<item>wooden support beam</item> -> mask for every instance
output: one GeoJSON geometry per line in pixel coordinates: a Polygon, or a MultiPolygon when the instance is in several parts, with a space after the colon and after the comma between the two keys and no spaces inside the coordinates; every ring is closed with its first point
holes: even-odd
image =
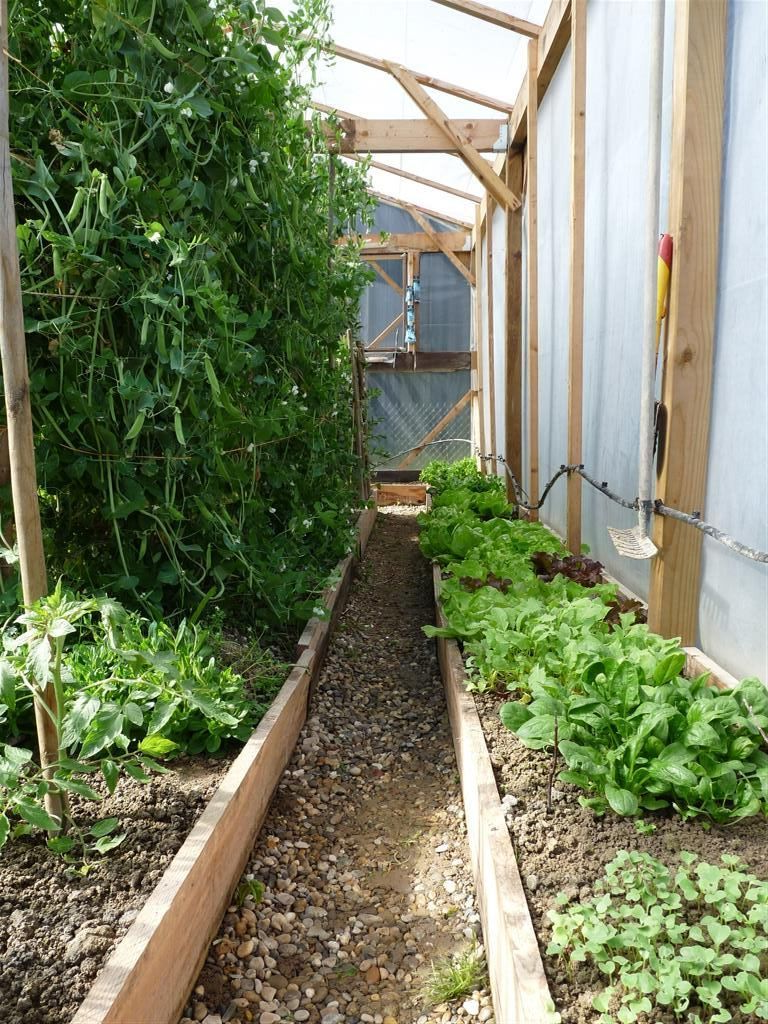
{"type": "MultiPolygon", "coordinates": [[[[551,0],[537,43],[536,75],[538,102],[543,98],[571,38],[571,0],[551,0]]],[[[510,146],[522,146],[526,140],[528,92],[527,84],[524,80],[516,99],[513,112],[509,120],[509,132],[510,146]]]]}
{"type": "Polygon", "coordinates": [[[408,202],[408,201],[379,192],[373,189],[369,188],[367,192],[382,202],[396,206],[406,210],[414,209],[419,211],[426,216],[440,221],[447,224],[462,227],[469,231],[472,229],[472,224],[468,222],[428,208],[408,202]]]}
{"type": "MultiPolygon", "coordinates": [[[[362,245],[362,255],[375,257],[379,254],[401,254],[408,251],[431,252],[442,251],[425,232],[421,232],[387,234],[382,238],[381,233],[359,236],[344,236],[338,240],[336,244],[344,244],[350,240],[362,245]]],[[[441,232],[441,242],[449,247],[455,253],[471,251],[471,235],[464,231],[441,232]]]]}
{"type": "Polygon", "coordinates": [[[365,350],[368,351],[375,349],[377,345],[387,337],[403,320],[404,313],[401,311],[374,339],[365,345],[365,350]]]}
{"type": "Polygon", "coordinates": [[[490,7],[472,0],[432,0],[435,2],[456,11],[472,16],[495,26],[510,30],[536,40],[541,32],[541,26],[490,7]]]}
{"type": "MultiPolygon", "coordinates": [[[[485,232],[486,272],[487,345],[488,371],[488,388],[490,447],[490,454],[494,456],[498,454],[496,427],[495,347],[493,302],[493,200],[489,195],[488,199],[485,232]]],[[[493,460],[488,467],[491,475],[497,475],[498,464],[493,460]]]]}
{"type": "MultiPolygon", "coordinates": [[[[475,346],[474,393],[475,405],[473,422],[474,426],[472,439],[482,456],[487,455],[486,446],[484,408],[483,332],[482,321],[482,262],[481,258],[482,226],[479,206],[476,212],[473,252],[476,283],[474,294],[474,332],[475,346]]],[[[486,464],[481,458],[479,468],[484,475],[486,471],[486,464]]]]}
{"type": "Polygon", "coordinates": [[[465,163],[497,201],[506,207],[515,208],[520,205],[520,199],[513,194],[472,144],[467,134],[457,129],[455,125],[406,69],[391,62],[386,62],[389,70],[422,111],[453,145],[465,163]]]}
{"type": "Polygon", "coordinates": [[[405,203],[405,207],[413,218],[422,228],[456,269],[458,270],[471,286],[474,286],[475,280],[474,276],[470,270],[464,266],[451,249],[441,241],[441,232],[437,232],[420,212],[418,208],[405,203]]]}
{"type": "MultiPolygon", "coordinates": [[[[369,160],[368,166],[426,186],[478,204],[482,200],[480,197],[448,185],[387,164],[379,161],[369,160]]],[[[365,157],[354,154],[348,154],[346,158],[359,162],[365,161],[365,157]]]]}
{"type": "MultiPolygon", "coordinates": [[[[655,496],[668,505],[689,512],[703,510],[705,500],[716,307],[723,130],[727,0],[712,0],[706,3],[677,0],[675,7],[674,69],[669,223],[675,246],[669,305],[668,348],[663,374],[662,399],[667,411],[666,450],[655,496]]],[[[655,517],[653,539],[660,551],[652,563],[649,599],[649,627],[665,636],[680,636],[685,645],[695,642],[698,617],[702,533],[672,519],[655,517]]]]}
{"type": "MultiPolygon", "coordinates": [[[[522,482],[522,305],[523,299],[522,276],[522,209],[506,212],[506,302],[505,325],[506,336],[505,437],[505,457],[507,465],[518,481],[522,482]]],[[[523,191],[523,158],[520,152],[509,153],[506,169],[507,184],[517,195],[523,191]]],[[[511,480],[507,477],[507,490],[510,500],[515,497],[511,480]]]]}
{"type": "MultiPolygon", "coordinates": [[[[532,39],[528,45],[528,69],[526,79],[528,93],[526,106],[527,116],[527,135],[526,158],[528,250],[527,256],[528,314],[528,397],[529,463],[528,500],[531,505],[539,501],[539,412],[538,331],[539,312],[538,307],[538,232],[537,145],[537,119],[538,103],[536,77],[537,59],[537,44],[532,39]]],[[[534,510],[529,515],[533,521],[539,520],[538,511],[534,510]]]]}
{"type": "MultiPolygon", "coordinates": [[[[578,466],[582,461],[583,400],[584,261],[585,235],[585,139],[587,15],[587,0],[572,0],[571,52],[571,158],[569,344],[568,387],[568,419],[567,462],[578,466]]],[[[582,478],[573,472],[567,479],[566,542],[571,551],[577,554],[581,552],[582,500],[582,478]]]]}
{"type": "MultiPolygon", "coordinates": [[[[459,85],[450,83],[417,71],[408,70],[408,74],[417,82],[424,86],[449,94],[474,103],[510,114],[514,104],[485,95],[459,85]]],[[[335,44],[331,44],[330,49],[338,56],[384,72],[389,70],[388,66],[390,62],[335,44]]]]}
{"type": "Polygon", "coordinates": [[[400,468],[404,468],[414,461],[427,445],[438,439],[440,434],[460,413],[471,400],[471,391],[467,391],[461,398],[421,440],[417,446],[403,458],[400,464],[400,468]]]}
{"type": "Polygon", "coordinates": [[[366,367],[369,372],[448,372],[465,371],[471,369],[471,353],[467,351],[428,351],[420,350],[415,353],[380,349],[370,357],[366,357],[366,367]],[[390,362],[382,361],[376,356],[390,356],[390,362]]]}
{"type": "MultiPolygon", "coordinates": [[[[454,152],[456,144],[435,124],[422,118],[390,119],[371,119],[349,116],[341,119],[339,126],[341,137],[337,144],[335,128],[324,122],[323,127],[329,144],[344,156],[354,153],[415,153],[454,152]]],[[[502,128],[506,122],[502,119],[488,118],[453,119],[447,123],[455,136],[461,136],[478,152],[491,152],[499,139],[502,128]]]]}
{"type": "Polygon", "coordinates": [[[368,262],[370,262],[377,274],[401,297],[404,295],[404,288],[400,285],[373,259],[369,259],[368,262]]]}

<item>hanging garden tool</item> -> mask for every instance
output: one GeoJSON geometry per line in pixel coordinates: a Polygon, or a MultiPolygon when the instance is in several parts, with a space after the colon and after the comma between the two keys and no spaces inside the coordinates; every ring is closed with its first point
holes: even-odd
{"type": "MultiPolygon", "coordinates": [[[[671,259],[661,259],[661,247],[657,250],[657,237],[659,217],[659,186],[661,151],[661,117],[663,81],[664,26],[664,1],[651,6],[651,50],[650,69],[648,163],[647,176],[645,294],[643,325],[644,329],[641,388],[638,502],[638,524],[630,529],[607,528],[618,554],[636,559],[650,559],[659,552],[649,535],[653,494],[653,462],[655,429],[655,374],[661,327],[659,312],[659,296],[662,290],[660,270],[663,263],[664,293],[666,297],[671,259]]],[[[664,239],[669,238],[666,234],[662,240],[665,256],[669,255],[664,239]]]]}
{"type": "MultiPolygon", "coordinates": [[[[659,245],[658,266],[657,319],[656,351],[654,367],[658,367],[658,357],[662,327],[662,322],[668,313],[668,298],[673,252],[673,241],[671,235],[663,234],[659,245]]],[[[658,400],[655,404],[654,419],[654,453],[657,457],[656,471],[658,475],[661,471],[663,464],[666,436],[667,414],[666,406],[658,400]]]]}

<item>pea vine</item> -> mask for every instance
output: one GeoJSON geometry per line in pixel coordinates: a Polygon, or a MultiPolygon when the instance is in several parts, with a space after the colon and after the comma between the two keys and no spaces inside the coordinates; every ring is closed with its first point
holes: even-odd
{"type": "MultiPolygon", "coordinates": [[[[355,326],[359,296],[368,276],[352,247],[337,243],[347,224],[368,210],[362,173],[329,156],[318,125],[306,125],[305,115],[320,44],[329,29],[327,0],[300,0],[288,18],[259,0],[210,4],[205,0],[10,0],[11,144],[32,394],[48,561],[53,572],[79,591],[108,590],[133,605],[194,615],[213,599],[258,622],[282,625],[308,616],[325,573],[347,548],[356,469],[345,331],[355,326]]],[[[5,606],[18,602],[17,588],[5,581],[5,606]]]]}

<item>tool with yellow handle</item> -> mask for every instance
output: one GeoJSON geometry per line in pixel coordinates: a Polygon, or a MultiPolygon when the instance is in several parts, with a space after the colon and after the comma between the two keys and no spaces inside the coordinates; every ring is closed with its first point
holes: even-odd
{"type": "Polygon", "coordinates": [[[656,326],[657,324],[655,352],[658,360],[662,323],[668,312],[668,297],[671,272],[673,248],[673,240],[671,235],[663,234],[659,243],[657,267],[657,303],[656,326]]]}

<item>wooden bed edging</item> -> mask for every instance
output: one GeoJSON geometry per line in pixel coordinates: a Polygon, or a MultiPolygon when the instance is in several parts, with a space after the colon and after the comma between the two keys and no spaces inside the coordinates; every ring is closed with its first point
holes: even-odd
{"type": "Polygon", "coordinates": [[[270,803],[306,719],[311,686],[319,674],[331,626],[341,611],[351,582],[354,563],[363,554],[375,522],[376,508],[364,510],[358,522],[358,551],[344,559],[337,568],[338,582],[323,595],[329,615],[316,621],[297,657],[297,662],[262,720],[227,772],[213,796],[131,926],[109,958],[70,1024],[176,1024],[265,818],[270,803]]]}
{"type": "MultiPolygon", "coordinates": [[[[553,1018],[554,1006],[544,971],[534,929],[507,826],[481,724],[472,696],[467,690],[463,661],[456,641],[438,638],[436,642],[459,771],[473,872],[482,924],[496,1020],[501,1024],[548,1024],[553,1018]]],[[[435,564],[433,574],[437,625],[445,626],[440,604],[441,569],[435,564]]]]}

